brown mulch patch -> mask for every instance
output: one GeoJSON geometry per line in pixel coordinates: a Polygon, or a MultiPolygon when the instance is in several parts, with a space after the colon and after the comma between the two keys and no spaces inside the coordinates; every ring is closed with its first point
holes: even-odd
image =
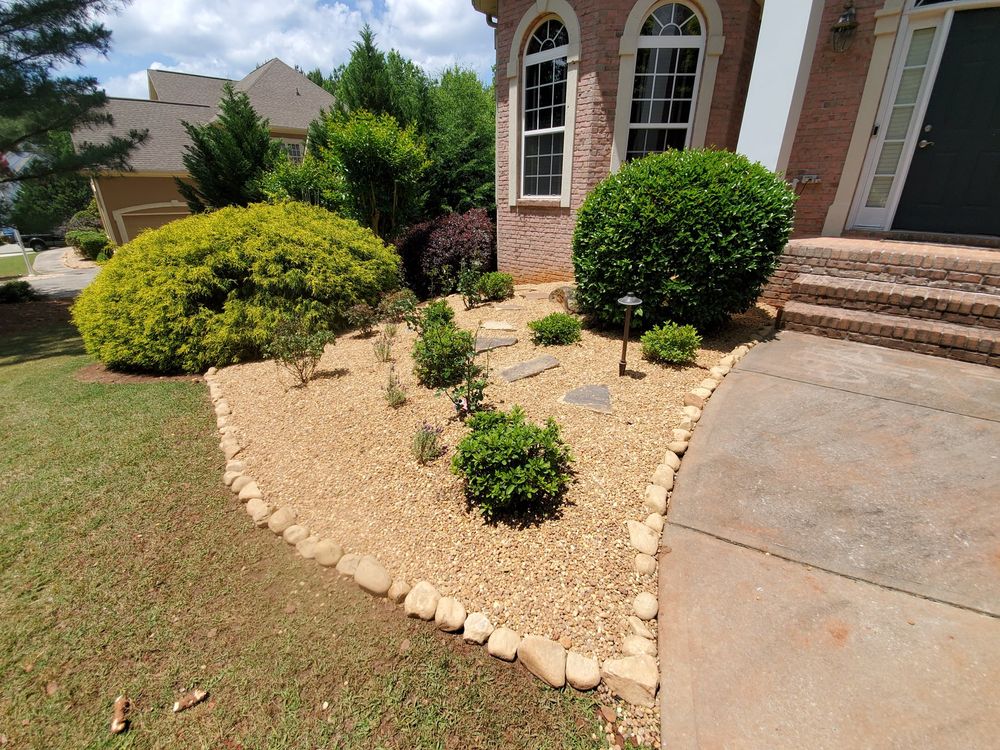
{"type": "Polygon", "coordinates": [[[74,375],[75,379],[81,382],[110,384],[163,382],[178,381],[201,382],[203,377],[192,375],[174,375],[170,376],[134,373],[127,373],[111,370],[101,363],[92,363],[77,370],[74,375]]]}

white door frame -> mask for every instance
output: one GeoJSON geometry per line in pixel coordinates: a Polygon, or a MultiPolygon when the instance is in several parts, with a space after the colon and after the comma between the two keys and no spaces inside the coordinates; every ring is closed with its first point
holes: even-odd
{"type": "Polygon", "coordinates": [[[897,34],[891,62],[877,116],[878,134],[871,138],[847,223],[849,229],[886,231],[891,229],[922,127],[955,12],[974,9],[1000,6],[1000,0],[957,0],[913,8],[916,0],[909,0],[897,34]],[[880,208],[867,207],[866,204],[887,130],[889,119],[902,76],[904,63],[915,30],[935,28],[936,32],[892,185],[884,207],[880,208]]]}

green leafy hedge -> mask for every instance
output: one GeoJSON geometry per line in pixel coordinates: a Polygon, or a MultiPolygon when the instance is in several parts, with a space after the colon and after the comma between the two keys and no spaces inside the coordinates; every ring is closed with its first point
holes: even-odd
{"type": "Polygon", "coordinates": [[[367,230],[322,208],[292,202],[273,205],[255,204],[245,208],[231,207],[182,219],[142,234],[119,249],[73,308],[73,319],[82,334],[87,351],[110,367],[157,372],[199,372],[204,368],[260,358],[271,341],[278,322],[289,315],[301,318],[313,328],[336,329],[344,325],[348,308],[359,302],[376,303],[380,294],[398,286],[400,262],[396,253],[367,230]]]}
{"type": "Polygon", "coordinates": [[[666,323],[646,331],[641,338],[643,356],[650,361],[673,364],[681,364],[693,361],[701,344],[701,338],[694,327],[689,325],[678,325],[674,323],[666,323]]]}
{"type": "Polygon", "coordinates": [[[672,150],[628,163],[596,187],[579,210],[573,241],[573,259],[580,309],[606,324],[621,325],[625,311],[615,300],[631,291],[644,300],[634,319],[639,327],[648,327],[669,320],[692,324],[701,330],[720,324],[731,315],[748,309],[756,300],[790,235],[795,195],[779,177],[737,153],[710,150],[672,150]]]}
{"type": "Polygon", "coordinates": [[[528,326],[532,333],[532,341],[537,345],[565,345],[577,342],[581,337],[582,324],[578,319],[569,314],[556,312],[534,321],[529,322],[528,326]]]}
{"type": "Polygon", "coordinates": [[[108,236],[101,230],[80,229],[67,231],[65,235],[65,240],[68,245],[78,249],[83,256],[91,260],[96,260],[102,253],[107,254],[111,246],[108,236]]]}

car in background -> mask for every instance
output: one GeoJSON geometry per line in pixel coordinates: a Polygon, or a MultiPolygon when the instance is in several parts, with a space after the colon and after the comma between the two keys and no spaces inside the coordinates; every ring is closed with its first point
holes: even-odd
{"type": "MultiPolygon", "coordinates": [[[[54,247],[61,247],[65,246],[65,238],[62,234],[54,233],[37,233],[29,234],[21,233],[21,238],[25,248],[29,248],[35,252],[39,252],[54,247]]],[[[0,244],[7,243],[16,243],[16,239],[13,227],[2,227],[0,230],[0,244]]]]}

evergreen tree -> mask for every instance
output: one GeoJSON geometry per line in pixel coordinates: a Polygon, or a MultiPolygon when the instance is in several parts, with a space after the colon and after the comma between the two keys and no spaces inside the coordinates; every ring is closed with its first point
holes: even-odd
{"type": "Polygon", "coordinates": [[[343,114],[364,110],[377,115],[394,113],[391,98],[391,89],[385,54],[377,47],[373,30],[367,24],[361,29],[359,41],[354,44],[349,62],[337,76],[334,88],[334,94],[338,111],[343,114]]]}
{"type": "Polygon", "coordinates": [[[228,82],[224,87],[217,121],[202,125],[182,123],[192,143],[184,148],[183,162],[191,179],[191,183],[175,178],[180,192],[187,202],[191,211],[196,213],[231,205],[245,206],[264,199],[259,179],[277,163],[281,155],[281,144],[270,138],[268,122],[257,114],[245,92],[236,92],[228,82]]]}
{"type": "Polygon", "coordinates": [[[95,15],[112,10],[118,5],[114,0],[18,0],[0,3],[0,152],[40,153],[17,175],[0,168],[0,183],[11,182],[101,168],[128,170],[128,157],[137,145],[145,140],[147,132],[134,130],[101,144],[88,144],[73,150],[51,148],[53,134],[68,132],[92,125],[111,124],[111,117],[104,109],[107,98],[93,77],[54,76],[53,72],[70,64],[80,65],[84,54],[95,52],[106,55],[110,47],[111,32],[101,24],[92,20],[95,15]]]}
{"type": "MultiPolygon", "coordinates": [[[[22,182],[12,201],[8,214],[7,222],[16,227],[23,233],[31,232],[38,233],[56,232],[74,214],[87,206],[93,196],[88,180],[81,175],[73,173],[52,175],[22,182]]],[[[47,151],[35,158],[62,159],[65,153],[72,153],[73,147],[68,133],[53,133],[47,151]]]]}
{"type": "Polygon", "coordinates": [[[495,205],[495,98],[492,86],[483,86],[474,71],[455,67],[445,71],[430,92],[430,124],[427,135],[431,166],[428,175],[429,188],[428,207],[432,215],[448,211],[463,212],[476,207],[493,209],[495,205]]]}

